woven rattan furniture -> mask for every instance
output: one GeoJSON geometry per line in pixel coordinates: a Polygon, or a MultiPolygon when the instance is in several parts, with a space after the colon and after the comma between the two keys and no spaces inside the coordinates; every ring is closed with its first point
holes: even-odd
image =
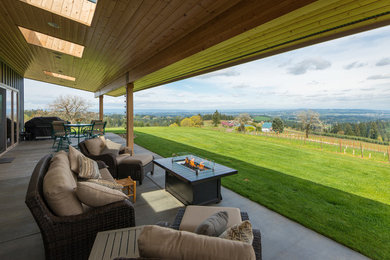
{"type": "MultiPolygon", "coordinates": [[[[258,260],[262,259],[261,236],[260,230],[256,229],[253,229],[254,240],[253,241],[252,245],[254,249],[256,257],[257,260],[258,260]]],[[[184,208],[180,208],[171,227],[177,230],[179,230],[180,225],[181,223],[186,209],[184,208]]],[[[242,221],[249,220],[249,217],[247,213],[245,212],[241,212],[241,217],[242,221]]]]}
{"type": "Polygon", "coordinates": [[[132,203],[128,200],[121,201],[97,208],[93,208],[82,214],[73,216],[61,217],[55,215],[47,205],[43,196],[43,179],[49,167],[52,155],[47,155],[40,160],[33,171],[29,184],[25,202],[29,208],[40,229],[45,249],[45,253],[46,259],[87,259],[92,248],[97,232],[135,226],[135,213],[132,203]]]}
{"type": "MultiPolygon", "coordinates": [[[[79,145],[80,151],[86,156],[94,160],[99,160],[105,162],[112,176],[116,179],[121,179],[126,178],[129,176],[134,180],[139,182],[140,186],[147,172],[151,172],[152,176],[154,172],[154,166],[153,159],[148,163],[144,165],[139,161],[135,162],[131,160],[126,160],[125,155],[126,149],[119,150],[119,156],[109,153],[101,154],[96,156],[91,154],[88,150],[84,142],[80,142],[79,145]]],[[[128,158],[136,158],[137,155],[132,156],[128,153],[128,158]]]]}

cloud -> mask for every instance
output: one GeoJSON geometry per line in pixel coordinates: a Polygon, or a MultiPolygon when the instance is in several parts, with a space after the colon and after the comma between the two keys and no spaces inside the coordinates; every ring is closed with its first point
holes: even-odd
{"type": "Polygon", "coordinates": [[[353,68],[359,68],[367,65],[367,63],[361,63],[356,61],[354,62],[353,62],[345,66],[344,65],[344,69],[349,70],[353,68]]]}
{"type": "Polygon", "coordinates": [[[288,71],[290,74],[297,75],[305,74],[308,70],[323,70],[328,68],[331,66],[331,62],[328,61],[321,58],[313,58],[309,59],[306,59],[288,68],[288,71]]]}
{"type": "Polygon", "coordinates": [[[381,75],[373,75],[368,77],[367,79],[369,80],[373,80],[386,79],[390,79],[390,74],[383,74],[381,75]]]}
{"type": "Polygon", "coordinates": [[[361,91],[372,91],[376,88],[360,88],[361,91]]]}
{"type": "Polygon", "coordinates": [[[390,58],[384,58],[380,60],[376,63],[376,66],[382,66],[389,65],[390,63],[390,58]]]}
{"type": "Polygon", "coordinates": [[[233,86],[233,88],[238,89],[250,88],[249,87],[249,85],[242,84],[240,85],[233,86]]]}
{"type": "Polygon", "coordinates": [[[240,74],[240,73],[232,69],[228,69],[227,71],[226,69],[224,70],[218,71],[209,73],[204,75],[198,76],[199,79],[207,79],[215,77],[226,77],[239,76],[240,74]]]}

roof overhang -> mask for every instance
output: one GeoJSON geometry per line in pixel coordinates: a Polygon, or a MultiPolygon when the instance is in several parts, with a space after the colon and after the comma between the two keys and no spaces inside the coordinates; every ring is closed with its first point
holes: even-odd
{"type": "Polygon", "coordinates": [[[208,0],[200,2],[184,1],[158,1],[124,0],[98,1],[91,26],[67,18],[63,15],[53,12],[25,3],[28,1],[5,0],[0,2],[0,36],[5,40],[0,41],[0,57],[20,74],[28,78],[94,92],[96,96],[104,94],[118,96],[125,94],[125,85],[130,82],[134,82],[134,92],[223,68],[351,34],[390,24],[390,1],[320,0],[243,1],[237,0],[208,0]],[[86,47],[81,59],[76,57],[28,44],[19,30],[18,26],[86,47]],[[75,78],[74,82],[46,76],[44,71],[63,74],[75,78]],[[60,28],[54,28],[47,23],[57,24],[60,28]]]}

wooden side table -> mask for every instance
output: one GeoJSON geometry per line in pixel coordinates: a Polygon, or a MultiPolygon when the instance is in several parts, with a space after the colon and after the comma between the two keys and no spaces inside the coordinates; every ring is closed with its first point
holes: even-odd
{"type": "Polygon", "coordinates": [[[118,179],[120,180],[114,180],[119,184],[120,184],[124,187],[123,190],[127,190],[127,193],[128,197],[133,197],[133,201],[135,204],[136,200],[136,181],[132,180],[130,176],[127,177],[129,178],[118,179]]]}
{"type": "Polygon", "coordinates": [[[140,257],[138,247],[138,238],[142,231],[145,226],[137,226],[135,227],[105,231],[97,233],[92,249],[90,253],[89,260],[101,259],[104,260],[110,260],[118,257],[129,258],[136,258],[140,257]]]}

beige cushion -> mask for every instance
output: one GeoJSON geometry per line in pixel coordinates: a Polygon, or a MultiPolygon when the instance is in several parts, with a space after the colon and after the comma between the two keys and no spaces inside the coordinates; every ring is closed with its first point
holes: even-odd
{"type": "Polygon", "coordinates": [[[70,165],[67,153],[62,151],[54,155],[51,161],[49,169],[44,178],[43,183],[43,194],[49,206],[54,213],[59,216],[66,216],[77,215],[83,213],[83,209],[81,203],[78,199],[76,195],[75,190],[77,186],[75,179],[75,177],[70,168],[70,165]]]}
{"type": "Polygon", "coordinates": [[[253,235],[252,226],[249,220],[245,220],[241,224],[237,224],[225,230],[219,237],[221,238],[238,241],[244,242],[250,244],[248,245],[252,245],[253,239],[253,235]]]}
{"type": "Polygon", "coordinates": [[[78,173],[79,171],[79,161],[78,157],[84,157],[84,155],[79,151],[75,148],[73,146],[69,145],[69,151],[68,155],[71,169],[73,172],[78,173]]]}
{"type": "Polygon", "coordinates": [[[77,183],[76,194],[80,201],[85,204],[92,207],[98,207],[102,206],[127,199],[128,199],[127,195],[120,191],[99,185],[99,184],[82,181],[77,183]]]}
{"type": "Polygon", "coordinates": [[[87,182],[95,183],[112,189],[121,190],[123,189],[123,187],[122,185],[117,183],[114,181],[109,181],[101,179],[88,179],[87,182]]]}
{"type": "Polygon", "coordinates": [[[196,260],[200,259],[205,260],[240,260],[244,259],[247,260],[255,259],[255,254],[252,246],[246,243],[201,235],[196,234],[184,231],[178,231],[173,229],[156,226],[145,226],[138,240],[138,247],[141,257],[154,257],[162,259],[177,259],[196,260]]]}
{"type": "Polygon", "coordinates": [[[118,164],[140,164],[143,166],[153,161],[153,155],[149,154],[138,154],[131,156],[128,154],[121,154],[116,158],[118,164]]]}
{"type": "Polygon", "coordinates": [[[101,175],[101,179],[108,181],[114,182],[115,181],[111,174],[107,168],[103,168],[99,170],[99,171],[101,175]]]}
{"type": "Polygon", "coordinates": [[[220,211],[226,211],[228,214],[228,220],[227,227],[230,227],[236,224],[240,224],[242,221],[240,211],[238,208],[222,207],[191,206],[187,206],[179,229],[191,232],[194,232],[197,227],[205,220],[212,215],[220,211]]]}
{"type": "Polygon", "coordinates": [[[119,150],[118,151],[124,146],[122,144],[116,143],[110,140],[111,139],[106,139],[105,147],[106,147],[109,149],[119,150]]]}
{"type": "Polygon", "coordinates": [[[96,156],[100,155],[105,145],[104,141],[100,138],[91,138],[93,139],[86,140],[85,143],[86,147],[91,155],[95,155],[96,156]]]}
{"type": "Polygon", "coordinates": [[[79,156],[78,158],[79,166],[79,172],[78,176],[81,178],[90,179],[97,179],[101,178],[101,177],[97,162],[91,159],[84,156],[83,157],[79,156]]]}

